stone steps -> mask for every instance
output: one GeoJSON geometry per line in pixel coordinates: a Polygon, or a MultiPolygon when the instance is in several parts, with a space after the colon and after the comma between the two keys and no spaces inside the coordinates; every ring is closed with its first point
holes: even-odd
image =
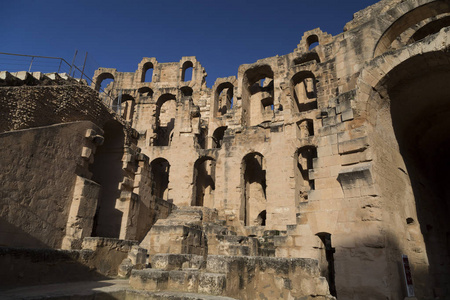
{"type": "Polygon", "coordinates": [[[287,237],[287,231],[271,230],[265,230],[262,236],[258,238],[259,244],[258,250],[259,256],[271,257],[275,257],[276,255],[276,249],[280,244],[282,240],[284,242],[287,237]]]}
{"type": "Polygon", "coordinates": [[[23,71],[17,72],[0,71],[0,86],[24,86],[22,85],[31,86],[49,86],[71,84],[77,84],[88,85],[85,79],[76,79],[71,77],[66,73],[52,73],[32,72],[23,71]]]}
{"type": "Polygon", "coordinates": [[[141,244],[141,247],[148,249],[150,256],[161,253],[205,255],[259,256],[274,257],[276,253],[277,242],[282,236],[286,236],[286,231],[272,230],[264,230],[263,226],[251,228],[254,232],[258,232],[258,237],[253,235],[249,236],[245,236],[237,235],[233,229],[226,225],[225,221],[219,219],[217,210],[211,209],[204,207],[178,207],[168,218],[160,220],[154,225],[141,244]]]}
{"type": "Polygon", "coordinates": [[[189,293],[216,296],[231,296],[240,299],[275,299],[279,297],[289,299],[301,296],[305,299],[333,299],[329,294],[326,279],[321,277],[317,260],[309,259],[280,258],[253,256],[209,255],[205,257],[200,257],[195,255],[175,254],[166,255],[161,254],[153,256],[151,268],[140,270],[132,270],[130,278],[130,288],[139,291],[148,291],[153,293],[166,292],[189,293]],[[304,281],[309,283],[304,286],[299,283],[304,281]]]}
{"type": "Polygon", "coordinates": [[[140,290],[155,291],[157,292],[170,290],[170,291],[205,294],[212,295],[222,295],[225,293],[226,283],[226,275],[224,274],[202,272],[198,269],[172,270],[171,271],[154,269],[146,269],[142,270],[132,270],[130,278],[130,286],[135,289],[140,290]]]}
{"type": "Polygon", "coordinates": [[[109,279],[111,280],[95,281],[67,282],[56,284],[38,285],[7,290],[6,291],[0,290],[0,299],[7,300],[25,299],[32,300],[65,300],[69,299],[88,300],[101,299],[144,300],[150,299],[151,300],[236,300],[233,298],[195,293],[170,291],[158,292],[154,291],[136,290],[130,289],[128,280],[109,279]]]}
{"type": "Polygon", "coordinates": [[[127,290],[125,299],[129,298],[135,300],[148,300],[146,299],[153,300],[237,300],[233,298],[222,296],[217,296],[201,294],[196,293],[176,292],[151,292],[145,291],[127,290]]]}
{"type": "Polygon", "coordinates": [[[152,256],[151,260],[151,264],[152,268],[169,271],[172,270],[179,270],[188,268],[191,269],[198,269],[205,268],[206,263],[204,257],[199,255],[185,254],[167,254],[163,253],[161,254],[157,254],[152,256]]]}

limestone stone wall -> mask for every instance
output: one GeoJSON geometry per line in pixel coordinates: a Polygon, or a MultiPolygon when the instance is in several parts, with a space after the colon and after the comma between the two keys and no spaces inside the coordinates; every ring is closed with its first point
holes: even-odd
{"type": "MultiPolygon", "coordinates": [[[[77,177],[88,177],[89,156],[85,151],[91,151],[96,147],[86,135],[87,130],[101,130],[90,122],[76,122],[0,133],[0,147],[3,158],[0,165],[1,199],[0,217],[1,222],[0,233],[1,246],[14,246],[44,248],[60,248],[65,235],[69,214],[74,201],[86,201],[86,213],[91,216],[96,206],[96,199],[84,198],[76,193],[76,185],[77,177]]],[[[84,236],[90,236],[91,232],[86,232],[84,236]]],[[[94,184],[93,189],[98,189],[98,185],[94,184]]],[[[83,212],[77,213],[82,216],[83,212]]]]}
{"type": "MultiPolygon", "coordinates": [[[[258,238],[271,237],[274,247],[266,251],[281,258],[315,258],[332,295],[345,299],[401,299],[405,297],[400,255],[409,255],[417,297],[425,299],[450,295],[450,271],[448,211],[448,171],[449,93],[448,82],[450,71],[449,44],[450,0],[383,0],[353,15],[341,34],[332,36],[317,28],[304,33],[295,49],[286,55],[265,58],[239,66],[236,76],[217,79],[211,89],[206,86],[206,71],[194,56],[182,57],[179,62],[159,63],[156,58],[143,58],[135,72],[121,72],[111,68],[100,68],[95,72],[93,91],[79,85],[1,87],[0,92],[0,130],[5,131],[82,120],[91,120],[104,130],[104,143],[94,155],[94,148],[85,146],[87,136],[96,137],[83,131],[87,123],[60,125],[2,133],[2,183],[2,220],[10,227],[0,227],[7,242],[13,232],[21,245],[59,247],[76,248],[93,227],[95,235],[148,242],[147,236],[158,218],[166,218],[175,206],[201,206],[217,210],[218,224],[232,230],[252,247],[258,238]],[[96,183],[105,191],[97,195],[96,183]],[[114,81],[101,87],[106,78],[114,81]],[[91,208],[85,204],[97,201],[91,208]]],[[[158,238],[169,246],[171,241],[190,234],[183,228],[171,227],[175,212],[158,233],[158,238]]],[[[188,237],[194,241],[186,248],[181,242],[174,251],[207,255],[203,236],[198,232],[188,237]]],[[[0,83],[16,82],[6,73],[0,73],[0,83]]],[[[146,248],[170,252],[159,243],[146,248]]],[[[213,251],[221,252],[218,241],[213,251]]]]}
{"type": "Polygon", "coordinates": [[[48,125],[67,122],[82,121],[82,120],[91,121],[101,127],[111,118],[110,113],[106,107],[99,101],[96,93],[86,86],[70,84],[61,86],[25,86],[15,87],[9,86],[0,88],[0,105],[1,109],[0,128],[1,132],[48,125]]]}
{"type": "Polygon", "coordinates": [[[118,266],[128,254],[135,242],[101,238],[88,238],[83,244],[83,249],[79,250],[66,250],[44,249],[7,247],[0,247],[0,260],[2,267],[2,272],[0,272],[0,292],[3,296],[3,291],[15,287],[20,287],[33,285],[54,284],[54,283],[99,280],[117,276],[118,266]]]}
{"type": "Polygon", "coordinates": [[[448,76],[448,45],[447,30],[450,5],[448,1],[417,0],[397,1],[385,0],[357,12],[341,34],[333,37],[317,28],[304,33],[297,47],[287,55],[266,58],[239,67],[236,77],[219,78],[211,89],[206,88],[199,74],[205,74],[198,62],[191,58],[195,76],[192,93],[182,88],[185,84],[175,66],[181,69],[186,57],[180,63],[158,64],[154,58],[145,58],[135,73],[121,73],[111,69],[99,69],[95,75],[101,79],[105,72],[113,74],[115,81],[107,90],[113,98],[125,92],[132,97],[135,113],[130,121],[139,133],[138,145],[151,160],[163,158],[169,163],[167,198],[179,206],[200,204],[218,209],[220,217],[242,234],[274,230],[286,231],[288,235],[277,240],[277,257],[309,257],[324,260],[326,251],[333,251],[333,262],[338,296],[350,299],[372,295],[382,297],[403,298],[399,255],[408,254],[411,258],[419,296],[443,292],[445,272],[437,265],[447,265],[448,257],[436,257],[445,249],[427,238],[445,240],[444,230],[429,229],[444,226],[430,216],[439,214],[435,206],[422,199],[427,198],[446,207],[438,198],[426,178],[440,173],[434,166],[435,161],[424,150],[412,150],[415,140],[423,141],[418,149],[437,149],[432,145],[445,145],[438,136],[446,136],[441,129],[428,136],[424,128],[443,128],[439,117],[432,117],[432,111],[447,111],[446,106],[437,100],[428,106],[415,100],[410,105],[423,108],[428,126],[421,119],[420,108],[413,110],[407,105],[390,107],[391,97],[407,103],[407,98],[444,99],[447,89],[439,82],[448,76]],[[200,180],[197,166],[207,160],[215,167],[209,174],[215,188],[205,188],[206,196],[197,192],[200,180]],[[177,101],[172,127],[168,128],[162,114],[166,101],[177,101]],[[152,81],[146,82],[140,77],[142,65],[150,61],[154,66],[152,81]],[[426,266],[434,261],[436,274],[433,282],[424,279],[426,266]],[[417,92],[413,94],[398,88],[405,81],[416,82],[417,92]],[[422,73],[437,73],[428,81],[415,80],[422,73]],[[379,278],[387,284],[375,284],[372,278],[379,278]],[[414,136],[407,128],[413,128],[422,135],[414,136]],[[157,142],[163,135],[167,140],[164,145],[157,142]],[[330,249],[326,250],[325,238],[332,244],[330,249]],[[415,182],[420,182],[428,187],[419,188],[415,182]],[[408,115],[403,122],[398,115],[408,115]],[[364,275],[369,268],[372,272],[371,276],[364,275]]]}

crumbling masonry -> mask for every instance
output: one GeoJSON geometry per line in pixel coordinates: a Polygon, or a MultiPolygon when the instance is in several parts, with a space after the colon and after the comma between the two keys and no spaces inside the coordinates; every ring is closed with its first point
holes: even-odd
{"type": "Polygon", "coordinates": [[[184,57],[177,63],[159,63],[156,58],[143,58],[134,74],[101,67],[95,73],[92,86],[60,74],[0,72],[0,180],[0,262],[0,288],[74,280],[68,275],[34,277],[16,266],[31,265],[38,270],[58,256],[58,263],[76,262],[78,279],[93,277],[86,269],[96,271],[97,276],[129,277],[129,287],[111,292],[120,299],[170,299],[163,291],[179,292],[186,300],[192,293],[214,295],[219,299],[378,299],[404,299],[406,295],[400,255],[409,255],[415,291],[419,300],[450,297],[450,250],[449,199],[450,95],[450,0],[384,0],[355,14],[342,33],[334,37],[318,29],[307,31],[291,54],[266,58],[239,67],[237,76],[217,79],[211,89],[206,87],[206,71],[194,57],[184,57]],[[105,79],[112,79],[103,92],[97,92],[105,79]],[[55,256],[40,255],[44,248],[55,256]],[[29,255],[39,257],[28,264],[29,255]]]}

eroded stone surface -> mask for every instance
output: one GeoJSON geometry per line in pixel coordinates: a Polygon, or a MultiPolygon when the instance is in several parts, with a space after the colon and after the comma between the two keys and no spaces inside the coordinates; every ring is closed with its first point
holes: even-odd
{"type": "Polygon", "coordinates": [[[450,294],[450,265],[448,209],[449,119],[450,40],[450,1],[418,0],[383,0],[356,13],[340,35],[332,36],[317,28],[304,33],[297,47],[290,54],[266,58],[239,67],[237,75],[218,79],[210,90],[206,85],[206,71],[194,56],[184,57],[178,62],[161,63],[155,58],[143,58],[135,72],[119,72],[115,69],[101,68],[96,71],[92,88],[63,74],[17,73],[0,72],[0,184],[0,246],[12,247],[80,249],[92,237],[133,240],[150,254],[146,263],[122,243],[107,243],[95,249],[121,252],[114,265],[124,264],[121,272],[147,289],[188,289],[246,299],[282,299],[337,296],[344,299],[401,299],[405,298],[400,264],[401,254],[408,254],[418,298],[446,297],[450,294]],[[299,266],[306,278],[292,271],[298,258],[310,259],[312,263],[299,266]],[[115,79],[100,94],[96,93],[104,79],[115,79]],[[135,275],[148,273],[148,285],[135,275]],[[136,270],[149,263],[154,264],[152,270],[136,270]],[[226,258],[213,265],[218,256],[226,258]]]}

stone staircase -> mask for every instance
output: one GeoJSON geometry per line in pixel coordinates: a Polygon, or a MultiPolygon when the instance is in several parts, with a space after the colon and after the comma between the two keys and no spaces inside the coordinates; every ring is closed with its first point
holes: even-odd
{"type": "MultiPolygon", "coordinates": [[[[143,299],[209,299],[213,300],[254,299],[312,299],[316,300],[335,299],[330,294],[327,280],[320,276],[319,260],[308,258],[296,258],[280,257],[285,249],[298,248],[288,246],[297,239],[303,239],[304,224],[288,226],[287,231],[265,230],[258,228],[259,236],[250,236],[238,235],[232,226],[227,226],[225,221],[219,219],[217,210],[200,207],[181,207],[173,211],[168,218],[158,220],[140,245],[135,242],[104,238],[84,238],[82,250],[71,250],[74,254],[80,255],[80,259],[72,267],[79,265],[87,271],[95,270],[106,277],[100,282],[95,281],[79,283],[52,279],[53,285],[41,285],[15,289],[2,294],[0,288],[0,298],[5,299],[28,299],[132,299],[136,300],[143,299]]],[[[27,263],[27,268],[38,268],[41,275],[43,268],[38,262],[27,263]]],[[[29,255],[29,250],[25,249],[22,254],[29,255]]],[[[47,283],[40,279],[37,283],[47,283]]],[[[63,270],[71,270],[68,266],[63,270]]],[[[69,256],[67,263],[72,261],[69,256]]]]}
{"type": "Polygon", "coordinates": [[[325,278],[321,277],[317,260],[306,258],[289,258],[275,257],[277,244],[284,245],[288,237],[284,231],[265,231],[262,237],[238,235],[231,227],[226,226],[225,221],[219,219],[217,210],[200,207],[179,207],[166,219],[158,220],[140,245],[141,249],[147,249],[149,258],[147,268],[129,270],[130,286],[134,290],[160,293],[169,292],[196,294],[244,299],[334,299],[329,293],[328,284],[325,278]]]}
{"type": "Polygon", "coordinates": [[[76,79],[71,77],[66,73],[53,73],[31,72],[24,71],[16,72],[0,71],[0,87],[5,86],[24,86],[22,85],[31,86],[50,86],[70,84],[77,84],[88,85],[86,80],[82,79],[76,79]]]}

